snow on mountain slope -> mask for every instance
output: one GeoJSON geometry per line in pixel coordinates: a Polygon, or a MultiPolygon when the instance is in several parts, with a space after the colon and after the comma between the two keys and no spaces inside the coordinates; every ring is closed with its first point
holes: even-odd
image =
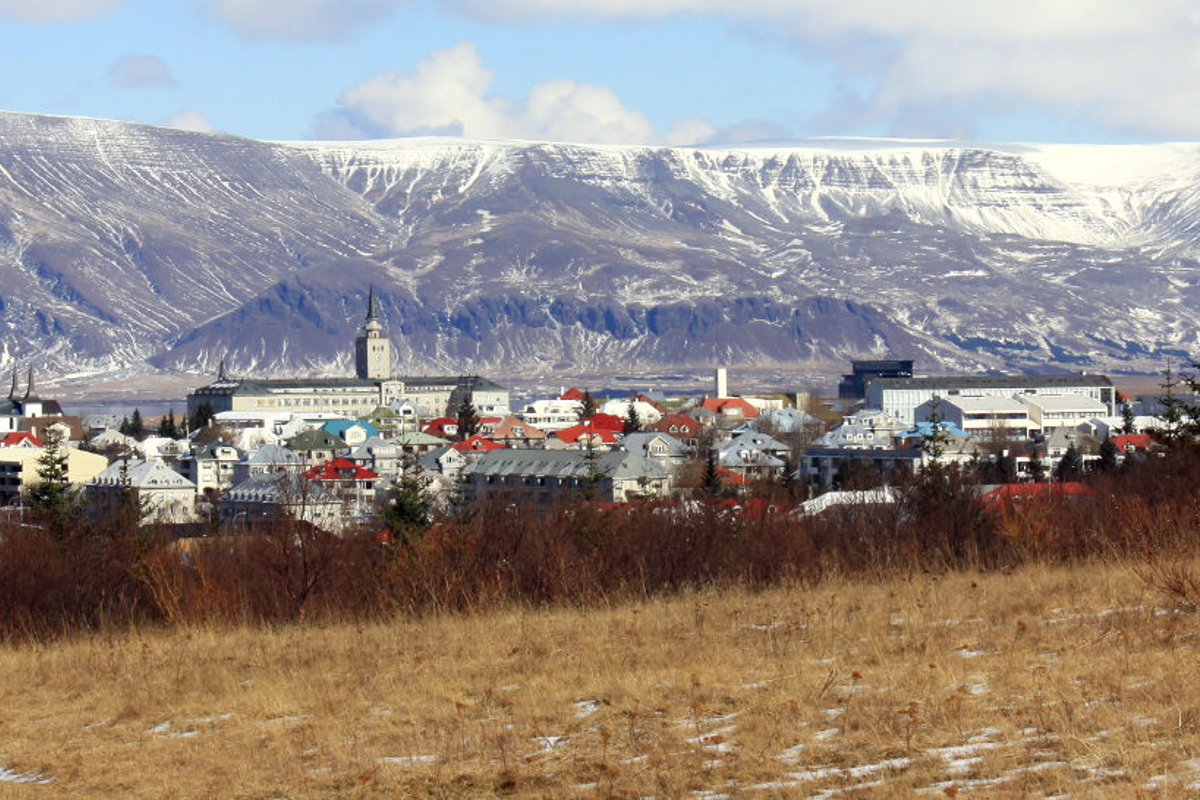
{"type": "Polygon", "coordinates": [[[139,369],[205,370],[223,356],[240,372],[344,371],[367,284],[375,283],[404,371],[587,368],[630,364],[831,364],[857,355],[909,354],[926,368],[1157,368],[1162,358],[1200,352],[1200,145],[1110,147],[886,141],[827,141],[735,148],[649,148],[427,138],[374,142],[267,143],[104,121],[0,113],[0,366],[35,358],[57,372],[139,369]]]}

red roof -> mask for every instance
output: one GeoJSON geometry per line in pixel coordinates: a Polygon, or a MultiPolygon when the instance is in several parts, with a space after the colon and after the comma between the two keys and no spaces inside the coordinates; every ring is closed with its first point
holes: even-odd
{"type": "Polygon", "coordinates": [[[602,443],[613,444],[618,441],[615,430],[588,425],[580,422],[580,424],[556,431],[552,435],[556,436],[562,441],[569,444],[573,444],[586,434],[591,434],[598,438],[602,443]]]}
{"type": "Polygon", "coordinates": [[[1126,452],[1133,450],[1145,450],[1149,448],[1153,441],[1150,435],[1146,434],[1122,434],[1110,437],[1110,441],[1120,450],[1126,452]]]}
{"type": "Polygon", "coordinates": [[[6,447],[17,446],[26,443],[38,447],[42,447],[43,443],[36,437],[30,433],[23,431],[15,431],[9,433],[2,439],[0,439],[0,447],[6,447]]]}
{"type": "Polygon", "coordinates": [[[380,477],[372,471],[359,466],[343,457],[338,457],[319,466],[312,468],[305,473],[305,477],[312,480],[343,480],[347,479],[362,480],[376,480],[380,477]]]}
{"type": "Polygon", "coordinates": [[[580,424],[597,429],[601,429],[613,431],[623,431],[625,422],[623,418],[614,415],[602,413],[596,413],[593,416],[580,420],[580,424]]]}
{"type": "Polygon", "coordinates": [[[424,433],[444,438],[454,437],[454,433],[457,429],[457,418],[453,417],[439,417],[428,422],[423,429],[424,433]],[[444,430],[448,426],[452,426],[454,430],[450,431],[444,430]]]}
{"type": "Polygon", "coordinates": [[[1093,496],[1094,492],[1084,484],[1077,482],[1053,482],[1049,483],[1010,483],[1002,485],[984,495],[983,500],[985,504],[992,505],[1003,503],[1046,500],[1059,500],[1093,496]]]}
{"type": "Polygon", "coordinates": [[[702,407],[716,414],[735,414],[740,412],[746,419],[752,419],[758,417],[758,410],[751,404],[742,398],[736,397],[734,398],[706,398],[702,403],[702,407]]]}
{"type": "Polygon", "coordinates": [[[725,466],[718,466],[716,470],[721,482],[725,484],[740,486],[750,485],[753,479],[746,475],[734,471],[725,466]]]}
{"type": "Polygon", "coordinates": [[[479,435],[475,435],[465,440],[452,444],[451,448],[459,452],[489,452],[493,450],[506,448],[504,444],[498,443],[479,435]]]}
{"type": "Polygon", "coordinates": [[[690,436],[698,431],[701,424],[687,414],[667,414],[656,422],[645,426],[645,430],[649,431],[666,433],[674,435],[690,436]]]}
{"type": "Polygon", "coordinates": [[[583,400],[585,393],[577,388],[573,387],[562,394],[559,399],[566,400],[583,400]]]}

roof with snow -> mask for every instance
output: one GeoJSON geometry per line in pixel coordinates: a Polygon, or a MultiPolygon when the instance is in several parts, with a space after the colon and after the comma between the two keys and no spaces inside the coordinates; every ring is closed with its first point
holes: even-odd
{"type": "Polygon", "coordinates": [[[142,490],[174,488],[195,490],[195,484],[156,459],[147,460],[133,459],[119,459],[91,479],[88,484],[99,486],[119,486],[128,484],[131,488],[142,490]]]}

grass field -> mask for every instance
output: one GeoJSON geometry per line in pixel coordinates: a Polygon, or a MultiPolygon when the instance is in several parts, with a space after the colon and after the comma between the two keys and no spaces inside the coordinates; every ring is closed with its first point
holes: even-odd
{"type": "Polygon", "coordinates": [[[836,582],[755,592],[724,589],[597,609],[514,609],[359,625],[151,630],[70,638],[44,647],[29,645],[0,649],[0,794],[19,796],[582,796],[713,797],[717,796],[956,795],[1190,796],[1200,792],[1200,659],[1197,615],[1175,609],[1123,564],[1098,564],[1066,568],[1032,567],[1007,574],[924,575],[874,584],[836,582]]]}

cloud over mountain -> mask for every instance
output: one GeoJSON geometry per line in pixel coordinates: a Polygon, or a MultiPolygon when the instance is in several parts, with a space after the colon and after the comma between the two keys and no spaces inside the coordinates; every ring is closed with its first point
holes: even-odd
{"type": "Polygon", "coordinates": [[[910,124],[915,114],[950,129],[980,105],[1009,109],[1029,104],[1056,113],[1067,112],[1086,120],[1143,136],[1200,137],[1200,86],[1192,79],[1200,65],[1200,13],[1193,3],[1171,0],[1130,3],[1119,0],[1017,0],[1013,2],[965,4],[951,0],[898,3],[887,0],[701,0],[455,0],[455,7],[467,15],[498,22],[529,23],[550,18],[648,19],[680,14],[711,15],[782,31],[797,47],[829,59],[862,90],[848,89],[827,117],[847,126],[879,123],[910,124]]]}
{"type": "Polygon", "coordinates": [[[317,138],[368,138],[377,136],[440,135],[602,143],[642,143],[687,144],[703,141],[715,133],[712,126],[700,119],[679,119],[666,131],[658,131],[643,113],[625,106],[616,94],[606,87],[564,79],[550,79],[534,85],[523,99],[490,94],[495,73],[485,67],[474,44],[463,43],[432,51],[410,71],[382,71],[343,91],[339,109],[324,114],[317,122],[317,138]]]}

